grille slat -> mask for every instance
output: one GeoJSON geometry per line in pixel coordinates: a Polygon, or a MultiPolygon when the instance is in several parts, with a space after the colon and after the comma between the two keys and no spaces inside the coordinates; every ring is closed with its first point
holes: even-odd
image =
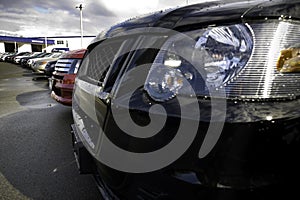
{"type": "Polygon", "coordinates": [[[68,73],[75,59],[59,59],[55,65],[55,71],[62,73],[68,73]]]}
{"type": "Polygon", "coordinates": [[[277,98],[293,96],[300,96],[300,73],[288,74],[283,74],[277,71],[276,64],[280,55],[280,51],[300,43],[300,25],[295,23],[285,22],[283,21],[279,23],[275,22],[260,24],[255,24],[251,25],[254,35],[254,47],[253,54],[244,69],[232,80],[225,86],[228,97],[236,97],[243,96],[246,98],[252,98],[253,96],[261,98],[277,98]]]}

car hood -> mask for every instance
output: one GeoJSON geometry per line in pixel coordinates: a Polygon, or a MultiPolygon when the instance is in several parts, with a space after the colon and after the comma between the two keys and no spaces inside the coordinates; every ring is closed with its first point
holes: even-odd
{"type": "Polygon", "coordinates": [[[239,22],[261,18],[261,19],[268,18],[276,18],[283,17],[289,19],[300,19],[300,0],[293,1],[283,0],[272,1],[262,0],[256,1],[245,1],[239,2],[235,1],[227,2],[216,1],[212,2],[202,3],[192,5],[158,12],[148,15],[131,19],[127,21],[111,27],[108,31],[100,33],[94,40],[92,43],[117,35],[123,32],[137,28],[148,27],[158,27],[178,30],[182,30],[193,25],[203,26],[209,24],[215,24],[235,21],[239,22]]]}
{"type": "Polygon", "coordinates": [[[195,24],[212,24],[225,23],[235,21],[242,21],[246,22],[250,20],[259,19],[276,19],[280,18],[287,19],[300,19],[300,1],[277,0],[273,1],[263,1],[258,1],[235,2],[229,3],[217,3],[217,5],[210,4],[210,6],[203,9],[196,9],[202,4],[199,4],[177,10],[176,13],[181,12],[188,10],[174,25],[173,28],[177,28],[181,27],[188,26],[195,24]]]}
{"type": "Polygon", "coordinates": [[[47,58],[31,58],[30,60],[34,61],[34,62],[45,59],[49,59],[47,58]]]}
{"type": "Polygon", "coordinates": [[[39,58],[38,63],[45,62],[46,60],[46,62],[58,60],[60,58],[46,58],[44,59],[40,59],[39,58]]]}

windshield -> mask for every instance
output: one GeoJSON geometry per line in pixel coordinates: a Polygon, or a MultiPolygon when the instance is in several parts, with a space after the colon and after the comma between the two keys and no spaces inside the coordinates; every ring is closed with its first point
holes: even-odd
{"type": "Polygon", "coordinates": [[[53,58],[57,58],[62,54],[60,53],[55,53],[50,56],[53,58]]]}

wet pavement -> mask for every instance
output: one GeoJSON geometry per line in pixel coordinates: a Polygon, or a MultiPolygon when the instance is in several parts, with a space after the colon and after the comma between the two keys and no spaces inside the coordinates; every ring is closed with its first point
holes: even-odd
{"type": "Polygon", "coordinates": [[[59,104],[50,97],[50,92],[48,89],[47,79],[36,75],[32,74],[30,70],[22,68],[13,64],[4,63],[0,63],[0,200],[5,199],[41,199],[45,200],[49,199],[81,199],[86,200],[101,199],[93,178],[91,175],[79,175],[76,165],[72,150],[70,127],[72,120],[71,108],[59,104]]]}

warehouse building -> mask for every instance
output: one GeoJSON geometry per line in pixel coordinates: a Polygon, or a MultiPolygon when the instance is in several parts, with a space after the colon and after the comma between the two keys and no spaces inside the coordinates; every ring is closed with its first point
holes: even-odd
{"type": "MultiPolygon", "coordinates": [[[[46,37],[27,37],[5,36],[1,36],[0,34],[0,53],[3,52],[40,52],[45,51],[50,52],[55,48],[63,48],[71,50],[80,49],[81,47],[81,37],[79,36],[68,36],[46,37]]],[[[83,43],[83,48],[86,48],[91,41],[96,37],[94,36],[85,36],[84,35],[82,45],[83,43]]]]}
{"type": "Polygon", "coordinates": [[[55,41],[53,40],[37,38],[13,37],[15,36],[0,36],[0,52],[27,52],[25,51],[32,52],[41,52],[44,47],[45,49],[46,45],[54,45],[55,43],[55,41]]]}
{"type": "MultiPolygon", "coordinates": [[[[47,39],[54,40],[54,45],[52,46],[48,46],[46,49],[47,52],[49,52],[54,48],[68,48],[71,50],[81,49],[81,36],[57,36],[55,37],[47,37],[47,39]]],[[[87,48],[87,47],[90,43],[96,36],[83,36],[82,46],[83,48],[87,48]]]]}

